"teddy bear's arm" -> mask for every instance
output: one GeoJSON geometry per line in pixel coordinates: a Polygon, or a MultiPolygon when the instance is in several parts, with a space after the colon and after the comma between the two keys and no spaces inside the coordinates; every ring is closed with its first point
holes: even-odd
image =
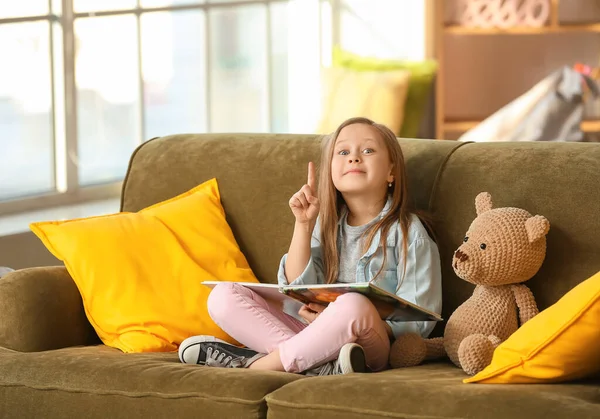
{"type": "Polygon", "coordinates": [[[511,287],[517,306],[519,310],[519,314],[520,324],[522,325],[533,317],[538,314],[538,308],[534,296],[530,290],[527,286],[520,284],[512,285],[511,287]]]}

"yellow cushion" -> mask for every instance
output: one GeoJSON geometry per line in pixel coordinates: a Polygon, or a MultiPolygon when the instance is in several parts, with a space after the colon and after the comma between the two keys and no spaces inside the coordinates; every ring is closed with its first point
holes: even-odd
{"type": "Polygon", "coordinates": [[[549,383],[560,382],[588,377],[600,371],[600,272],[575,287],[557,302],[524,324],[495,350],[491,364],[473,377],[465,379],[464,383],[549,383]]]}
{"type": "Polygon", "coordinates": [[[209,317],[206,302],[210,289],[199,282],[206,280],[223,280],[257,282],[226,221],[216,180],[212,179],[181,195],[133,213],[121,213],[104,216],[63,221],[33,223],[30,227],[54,256],[62,260],[81,293],[86,314],[102,341],[107,345],[129,352],[175,351],[182,340],[192,335],[203,334],[212,335],[235,344],[234,340],[222,331],[209,317]]]}
{"type": "Polygon", "coordinates": [[[403,69],[410,72],[410,80],[407,92],[401,130],[395,133],[400,137],[407,138],[416,138],[419,133],[420,125],[425,114],[438,65],[435,60],[414,61],[382,59],[374,57],[362,56],[342,49],[338,44],[333,47],[332,66],[364,71],[386,71],[403,69]]]}
{"type": "Polygon", "coordinates": [[[349,69],[332,67],[323,69],[321,80],[322,104],[321,116],[317,130],[318,134],[330,134],[345,120],[352,117],[366,117],[385,125],[395,133],[399,132],[403,121],[404,109],[411,73],[405,70],[381,71],[360,71],[349,69]]]}

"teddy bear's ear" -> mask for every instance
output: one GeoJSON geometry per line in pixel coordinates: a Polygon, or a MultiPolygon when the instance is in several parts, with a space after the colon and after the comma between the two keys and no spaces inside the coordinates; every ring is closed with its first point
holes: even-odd
{"type": "Polygon", "coordinates": [[[481,192],[476,196],[475,203],[477,216],[478,216],[487,211],[491,210],[493,206],[491,196],[488,192],[481,192]]]}
{"type": "Polygon", "coordinates": [[[543,216],[539,215],[535,215],[527,219],[525,223],[525,227],[527,232],[528,238],[530,243],[532,243],[543,237],[548,233],[550,226],[549,221],[543,216]]]}

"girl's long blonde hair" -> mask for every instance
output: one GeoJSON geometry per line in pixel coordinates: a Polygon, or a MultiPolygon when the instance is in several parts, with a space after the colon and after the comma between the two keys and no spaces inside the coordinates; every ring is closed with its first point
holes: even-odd
{"type": "MultiPolygon", "coordinates": [[[[336,283],[339,274],[338,233],[338,224],[344,203],[343,197],[333,184],[331,173],[331,163],[334,152],[334,146],[340,132],[344,127],[354,124],[366,124],[375,128],[379,133],[388,151],[391,162],[393,166],[392,171],[394,181],[388,191],[388,195],[392,197],[392,204],[388,213],[365,232],[364,236],[363,254],[370,246],[377,232],[381,230],[381,242],[383,249],[383,263],[376,276],[380,275],[385,266],[387,258],[387,235],[394,222],[398,221],[403,235],[402,252],[406,256],[408,244],[408,229],[410,214],[407,192],[404,157],[402,151],[395,135],[390,129],[367,118],[361,117],[349,118],[339,126],[333,134],[324,138],[319,175],[318,197],[320,201],[321,244],[323,252],[326,283],[336,283]]],[[[406,257],[404,257],[404,268],[406,265],[406,257]]]]}

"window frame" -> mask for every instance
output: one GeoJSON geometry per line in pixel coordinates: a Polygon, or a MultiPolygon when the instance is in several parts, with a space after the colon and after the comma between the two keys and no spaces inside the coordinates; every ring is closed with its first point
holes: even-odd
{"type": "MultiPolygon", "coordinates": [[[[75,76],[75,47],[74,26],[77,19],[106,16],[132,15],[136,17],[138,74],[139,89],[140,135],[136,142],[137,146],[147,141],[145,128],[144,89],[142,76],[141,35],[141,16],[146,13],[194,10],[204,10],[206,22],[205,28],[206,74],[206,103],[210,105],[210,14],[210,10],[253,5],[264,5],[266,16],[266,84],[267,88],[266,97],[267,108],[265,124],[269,131],[273,131],[272,92],[272,29],[271,4],[287,3],[291,0],[243,0],[220,3],[202,3],[157,7],[141,7],[141,0],[137,0],[135,8],[89,12],[74,12],[74,0],[48,0],[48,14],[22,17],[0,18],[0,25],[40,21],[48,22],[49,30],[52,106],[52,135],[55,189],[46,193],[4,199],[0,199],[0,215],[5,215],[51,207],[72,205],[90,201],[114,198],[121,194],[123,180],[96,185],[79,186],[77,160],[77,90],[75,76]],[[56,45],[62,50],[57,53],[56,45]]],[[[211,132],[210,106],[206,106],[207,132],[211,132]]],[[[321,5],[331,0],[318,0],[319,22],[321,22],[321,5]]]]}

